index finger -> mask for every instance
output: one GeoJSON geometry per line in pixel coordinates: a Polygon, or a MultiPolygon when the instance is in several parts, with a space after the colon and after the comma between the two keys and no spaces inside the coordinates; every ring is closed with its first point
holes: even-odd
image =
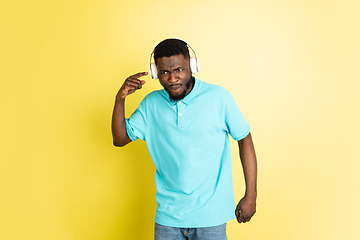
{"type": "Polygon", "coordinates": [[[140,72],[136,74],[131,76],[131,78],[139,78],[148,74],[148,72],[140,72]]]}

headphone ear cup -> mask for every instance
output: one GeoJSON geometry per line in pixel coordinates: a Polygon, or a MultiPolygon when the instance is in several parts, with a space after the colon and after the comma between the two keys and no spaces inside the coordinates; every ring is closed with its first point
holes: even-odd
{"type": "Polygon", "coordinates": [[[158,79],[157,70],[155,63],[151,63],[150,66],[150,73],[152,78],[158,79]]]}
{"type": "Polygon", "coordinates": [[[198,69],[197,62],[195,57],[191,57],[190,60],[190,67],[192,74],[194,74],[198,72],[199,71],[198,69]]]}

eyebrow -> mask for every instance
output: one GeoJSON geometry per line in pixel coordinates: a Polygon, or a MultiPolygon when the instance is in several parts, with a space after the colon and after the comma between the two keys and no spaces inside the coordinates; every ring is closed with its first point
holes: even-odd
{"type": "MultiPolygon", "coordinates": [[[[167,72],[171,71],[171,70],[163,69],[158,70],[161,72],[167,72]]],[[[182,69],[184,68],[181,66],[178,67],[172,70],[177,70],[182,69]]]]}

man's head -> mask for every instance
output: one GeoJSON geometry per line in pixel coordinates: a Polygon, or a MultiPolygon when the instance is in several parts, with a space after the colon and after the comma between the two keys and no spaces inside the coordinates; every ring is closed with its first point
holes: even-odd
{"type": "Polygon", "coordinates": [[[157,72],[158,77],[161,84],[168,93],[172,100],[180,100],[184,98],[192,89],[194,82],[191,74],[190,61],[189,51],[186,43],[180,40],[176,39],[166,39],[160,43],[156,46],[154,52],[154,56],[157,72]]]}
{"type": "Polygon", "coordinates": [[[156,46],[154,50],[154,56],[155,64],[157,64],[157,62],[158,58],[167,57],[169,57],[181,54],[183,55],[185,59],[189,59],[190,57],[188,48],[187,43],[179,39],[165,39],[156,46]]]}

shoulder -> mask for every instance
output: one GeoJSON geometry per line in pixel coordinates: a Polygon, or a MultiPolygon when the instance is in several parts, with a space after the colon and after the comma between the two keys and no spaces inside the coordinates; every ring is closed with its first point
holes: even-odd
{"type": "Polygon", "coordinates": [[[200,92],[203,93],[211,94],[213,96],[211,97],[220,98],[227,98],[229,95],[231,98],[231,95],[228,90],[227,90],[223,87],[222,86],[209,83],[201,81],[199,81],[200,83],[200,92]]]}
{"type": "Polygon", "coordinates": [[[166,90],[156,90],[147,94],[139,104],[140,108],[145,109],[151,108],[154,106],[161,105],[165,100],[166,102],[165,96],[167,95],[163,92],[166,90]]]}
{"type": "Polygon", "coordinates": [[[143,101],[148,101],[150,102],[162,100],[163,98],[164,93],[162,92],[165,90],[161,89],[163,90],[155,90],[149,93],[144,97],[143,101]]]}

